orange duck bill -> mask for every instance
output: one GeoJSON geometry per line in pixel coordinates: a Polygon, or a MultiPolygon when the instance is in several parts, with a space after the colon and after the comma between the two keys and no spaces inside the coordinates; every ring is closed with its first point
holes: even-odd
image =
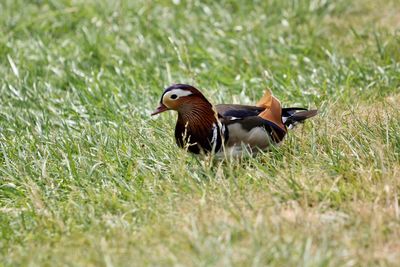
{"type": "Polygon", "coordinates": [[[155,111],[151,113],[151,116],[153,116],[166,111],[169,110],[164,104],[160,103],[160,104],[155,111]]]}

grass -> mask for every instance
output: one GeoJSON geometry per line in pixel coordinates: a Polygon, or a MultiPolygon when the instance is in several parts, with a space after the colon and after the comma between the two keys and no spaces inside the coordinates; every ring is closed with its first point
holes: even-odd
{"type": "Polygon", "coordinates": [[[399,210],[400,170],[400,107],[400,5],[398,1],[348,0],[260,1],[133,1],[5,0],[0,3],[0,254],[0,266],[336,266],[396,266],[400,260],[400,214],[399,210]],[[256,103],[265,87],[270,87],[286,106],[297,105],[320,108],[320,115],[290,133],[284,144],[272,152],[232,162],[192,156],[177,148],[173,139],[174,113],[150,119],[149,112],[157,106],[163,88],[178,81],[198,86],[212,102],[256,103]]]}

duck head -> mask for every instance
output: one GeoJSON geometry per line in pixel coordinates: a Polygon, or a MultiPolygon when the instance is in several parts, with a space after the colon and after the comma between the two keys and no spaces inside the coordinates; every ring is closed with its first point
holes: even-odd
{"type": "Polygon", "coordinates": [[[200,110],[204,111],[204,109],[212,109],[212,105],[210,103],[199,90],[192,86],[184,84],[175,84],[165,89],[161,97],[160,103],[156,110],[151,114],[152,116],[169,110],[176,110],[179,114],[184,116],[200,110]]]}

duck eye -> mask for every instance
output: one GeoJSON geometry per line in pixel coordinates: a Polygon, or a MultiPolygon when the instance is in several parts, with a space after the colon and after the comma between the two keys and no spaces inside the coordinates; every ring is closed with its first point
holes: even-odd
{"type": "Polygon", "coordinates": [[[175,100],[175,98],[176,100],[178,96],[176,94],[172,94],[170,97],[170,98],[175,100]]]}

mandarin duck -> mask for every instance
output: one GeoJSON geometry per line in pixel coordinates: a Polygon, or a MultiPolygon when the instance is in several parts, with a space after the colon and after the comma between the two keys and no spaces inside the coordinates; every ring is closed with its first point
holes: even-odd
{"type": "Polygon", "coordinates": [[[308,110],[304,108],[282,108],[279,100],[272,95],[268,90],[255,106],[232,104],[221,104],[213,106],[200,91],[191,85],[181,84],[175,84],[165,89],[161,97],[160,103],[156,110],[151,114],[152,116],[169,110],[174,110],[178,112],[178,117],[175,129],[175,138],[178,146],[196,154],[203,153],[213,153],[222,154],[227,153],[231,155],[241,155],[244,147],[251,152],[255,152],[268,149],[272,145],[278,144],[282,142],[288,130],[298,123],[316,115],[318,110],[308,110]]]}

